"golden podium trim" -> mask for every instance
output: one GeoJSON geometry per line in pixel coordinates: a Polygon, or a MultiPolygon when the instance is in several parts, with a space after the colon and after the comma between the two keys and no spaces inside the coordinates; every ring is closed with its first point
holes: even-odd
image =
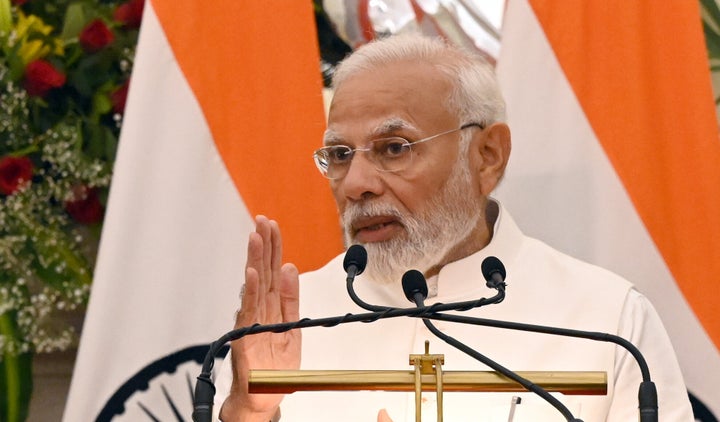
{"type": "MultiPolygon", "coordinates": [[[[415,372],[411,370],[305,370],[286,371],[265,370],[251,370],[249,380],[249,393],[290,393],[302,391],[357,391],[364,390],[410,392],[415,391],[415,372]]],[[[605,372],[595,371],[516,371],[519,375],[531,381],[550,392],[556,392],[568,395],[607,395],[607,376],[605,372]]],[[[442,388],[444,392],[527,392],[521,385],[493,371],[442,371],[442,388]]],[[[421,374],[422,391],[437,391],[437,380],[434,374],[421,374]]]]}
{"type": "MultiPolygon", "coordinates": [[[[525,388],[517,382],[494,371],[446,371],[441,368],[444,363],[444,354],[429,354],[429,344],[426,340],[424,354],[411,354],[408,359],[415,370],[250,370],[248,386],[250,393],[278,393],[285,394],[303,391],[378,391],[415,392],[416,422],[421,422],[421,392],[426,391],[435,391],[437,395],[437,422],[443,422],[443,392],[528,392],[525,388]]],[[[561,393],[567,395],[607,395],[607,373],[600,371],[518,371],[515,373],[549,392],[561,393]]]]}

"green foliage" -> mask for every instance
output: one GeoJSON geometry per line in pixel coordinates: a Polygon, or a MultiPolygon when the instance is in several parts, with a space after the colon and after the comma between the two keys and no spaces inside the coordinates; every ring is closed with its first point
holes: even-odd
{"type": "MultiPolygon", "coordinates": [[[[709,60],[716,106],[720,106],[720,8],[716,0],[700,0],[700,5],[706,44],[709,60]]],[[[716,112],[720,117],[720,109],[716,112]]]]}
{"type": "Polygon", "coordinates": [[[122,118],[123,91],[130,78],[138,30],[117,14],[117,9],[130,1],[70,0],[42,1],[38,0],[18,1],[0,0],[0,318],[11,318],[15,330],[0,331],[0,360],[7,369],[9,356],[66,349],[77,340],[72,328],[57,323],[59,314],[84,306],[88,297],[94,261],[122,118]],[[31,70],[40,61],[43,65],[31,70]]]}

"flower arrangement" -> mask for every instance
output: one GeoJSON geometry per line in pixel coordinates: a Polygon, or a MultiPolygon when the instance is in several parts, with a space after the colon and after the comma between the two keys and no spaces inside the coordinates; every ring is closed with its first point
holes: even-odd
{"type": "MultiPolygon", "coordinates": [[[[143,7],[143,0],[0,0],[0,369],[21,354],[65,350],[77,340],[72,328],[58,321],[57,314],[77,309],[86,303],[92,278],[92,266],[103,216],[143,7]]],[[[0,385],[11,381],[0,379],[0,385]]]]}

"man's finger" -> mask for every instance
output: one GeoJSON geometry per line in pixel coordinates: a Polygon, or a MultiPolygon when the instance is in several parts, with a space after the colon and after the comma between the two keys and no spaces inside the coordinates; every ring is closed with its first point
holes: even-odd
{"type": "Polygon", "coordinates": [[[281,311],[283,321],[287,321],[287,322],[299,320],[299,292],[298,269],[292,264],[284,264],[281,270],[281,280],[279,288],[281,311]]]}
{"type": "Polygon", "coordinates": [[[248,267],[245,272],[245,283],[242,290],[241,307],[236,317],[235,328],[251,325],[258,321],[258,300],[259,296],[258,287],[258,276],[257,272],[254,268],[248,267]]]}
{"type": "Polygon", "coordinates": [[[261,302],[265,300],[265,290],[263,278],[265,276],[264,263],[264,242],[261,234],[257,232],[251,232],[248,239],[248,257],[246,265],[246,271],[250,268],[254,269],[255,273],[257,276],[256,290],[257,294],[256,302],[261,302]]]}
{"type": "Polygon", "coordinates": [[[272,257],[273,249],[271,227],[270,221],[264,215],[258,215],[256,218],[256,231],[260,236],[263,242],[262,255],[262,268],[258,269],[261,277],[261,286],[266,292],[271,289],[272,275],[272,257]]]}
{"type": "Polygon", "coordinates": [[[279,289],[280,280],[281,274],[280,270],[282,265],[282,239],[278,223],[274,220],[269,220],[270,238],[270,265],[272,273],[271,285],[269,286],[269,290],[275,290],[279,289]]]}

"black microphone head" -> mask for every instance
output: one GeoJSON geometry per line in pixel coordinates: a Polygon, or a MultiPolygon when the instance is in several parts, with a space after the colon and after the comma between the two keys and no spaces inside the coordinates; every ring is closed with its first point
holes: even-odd
{"type": "Polygon", "coordinates": [[[344,269],[347,273],[351,265],[355,266],[356,270],[355,275],[361,274],[364,270],[367,264],[367,253],[366,249],[362,245],[354,244],[349,247],[344,258],[343,265],[344,269]]]}
{"type": "Polygon", "coordinates": [[[493,274],[498,273],[501,277],[504,281],[506,277],[506,270],[503,264],[497,257],[493,256],[487,256],[483,261],[481,265],[481,269],[484,277],[488,282],[493,282],[493,274]]]}
{"type": "Polygon", "coordinates": [[[417,270],[408,270],[402,277],[402,285],[405,296],[410,302],[415,303],[415,295],[418,293],[422,294],[424,300],[428,295],[428,288],[426,280],[423,274],[417,270]]]}

